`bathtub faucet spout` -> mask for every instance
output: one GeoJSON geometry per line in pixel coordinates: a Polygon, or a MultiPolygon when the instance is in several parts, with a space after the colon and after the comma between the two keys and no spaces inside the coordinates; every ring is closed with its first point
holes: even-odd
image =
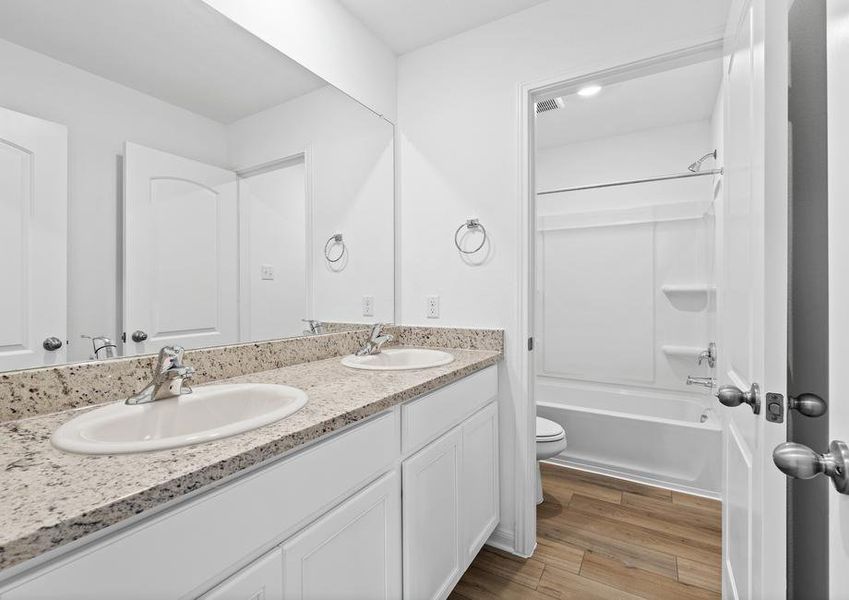
{"type": "Polygon", "coordinates": [[[688,376],[686,382],[687,386],[694,385],[698,385],[709,389],[713,389],[716,384],[716,380],[711,377],[704,377],[688,376]]]}

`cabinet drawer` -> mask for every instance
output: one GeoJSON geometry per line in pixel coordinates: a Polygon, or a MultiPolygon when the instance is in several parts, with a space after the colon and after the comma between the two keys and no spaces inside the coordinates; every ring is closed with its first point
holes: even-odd
{"type": "Polygon", "coordinates": [[[401,438],[403,455],[409,455],[469,417],[497,396],[498,387],[497,366],[494,365],[425,396],[402,405],[401,410],[402,428],[401,438]]]}
{"type": "Polygon", "coordinates": [[[271,465],[81,550],[36,572],[34,576],[2,592],[2,600],[54,597],[59,589],[64,600],[92,600],[122,598],[135,595],[145,598],[170,598],[193,597],[210,588],[248,560],[269,549],[375,477],[393,468],[398,458],[398,434],[397,411],[393,410],[271,465]]]}

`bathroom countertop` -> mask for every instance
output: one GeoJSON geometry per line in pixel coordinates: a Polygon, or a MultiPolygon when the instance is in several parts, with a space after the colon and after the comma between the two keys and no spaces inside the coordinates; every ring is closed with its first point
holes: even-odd
{"type": "Polygon", "coordinates": [[[455,356],[455,361],[442,367],[407,371],[363,371],[343,367],[337,357],[226,379],[227,383],[277,383],[299,387],[309,394],[308,404],[297,413],[271,425],[217,441],[181,448],[140,454],[93,456],[68,454],[55,449],[48,441],[54,429],[92,407],[44,415],[0,424],[0,466],[3,470],[0,491],[0,569],[5,569],[199,489],[252,466],[284,454],[304,444],[405,401],[434,390],[498,362],[502,353],[494,350],[466,350],[442,348],[455,356]]]}

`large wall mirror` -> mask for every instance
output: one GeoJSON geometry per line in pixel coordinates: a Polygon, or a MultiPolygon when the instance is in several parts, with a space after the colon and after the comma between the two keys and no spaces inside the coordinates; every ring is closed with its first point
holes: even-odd
{"type": "Polygon", "coordinates": [[[200,0],[3,0],[0,4],[0,283],[0,371],[154,352],[167,343],[191,348],[297,336],[349,325],[393,320],[394,226],[393,125],[217,13],[200,0]]]}

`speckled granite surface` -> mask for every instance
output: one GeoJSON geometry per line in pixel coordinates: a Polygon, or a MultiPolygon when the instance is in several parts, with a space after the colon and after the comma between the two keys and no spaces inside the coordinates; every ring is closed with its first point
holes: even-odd
{"type": "MultiPolygon", "coordinates": [[[[297,413],[277,423],[222,440],[179,449],[132,455],[108,456],[83,456],[63,453],[50,446],[49,437],[56,428],[88,408],[73,410],[0,424],[0,467],[3,476],[0,491],[0,569],[7,568],[214,482],[409,399],[429,392],[497,362],[502,350],[473,350],[444,348],[456,356],[453,364],[423,370],[387,372],[359,371],[343,367],[337,357],[235,377],[228,382],[280,383],[298,387],[310,394],[308,404],[297,413]]],[[[441,338],[430,334],[431,344],[441,338]]],[[[400,339],[405,340],[404,331],[398,331],[400,339]]]]}
{"type": "MultiPolygon", "coordinates": [[[[126,398],[149,382],[153,356],[142,356],[0,373],[0,422],[8,421],[126,398]]],[[[199,384],[248,373],[254,373],[350,353],[363,344],[368,334],[366,328],[329,334],[192,350],[186,352],[186,363],[196,368],[194,383],[199,384]]],[[[385,329],[396,336],[395,344],[503,351],[503,330],[392,326],[385,329]]]]}

